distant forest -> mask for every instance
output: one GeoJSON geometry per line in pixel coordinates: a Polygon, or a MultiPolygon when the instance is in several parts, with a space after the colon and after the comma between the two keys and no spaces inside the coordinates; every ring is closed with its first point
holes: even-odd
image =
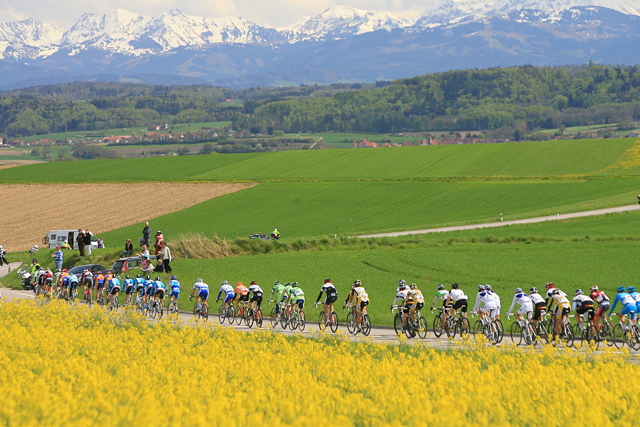
{"type": "Polygon", "coordinates": [[[521,67],[452,71],[368,85],[352,84],[282,88],[253,88],[240,91],[204,86],[155,86],[113,83],[78,83],[40,87],[0,93],[0,132],[12,137],[80,130],[92,130],[147,125],[153,123],[180,123],[231,120],[235,130],[248,130],[253,133],[271,134],[278,129],[288,133],[311,132],[395,132],[482,131],[501,129],[531,133],[541,129],[633,121],[640,118],[640,67],[590,65],[582,67],[521,67]],[[226,99],[240,100],[240,103],[224,103],[226,99]]]}

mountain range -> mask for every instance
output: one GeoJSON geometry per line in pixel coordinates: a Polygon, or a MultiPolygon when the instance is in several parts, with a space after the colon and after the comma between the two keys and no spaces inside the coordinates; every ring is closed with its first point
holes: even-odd
{"type": "Polygon", "coordinates": [[[386,80],[459,68],[476,68],[521,65],[559,65],[582,64],[590,61],[614,64],[635,64],[640,62],[640,0],[437,0],[415,19],[409,20],[384,12],[373,12],[342,6],[334,6],[317,15],[305,17],[286,27],[274,28],[239,17],[209,18],[186,15],[176,9],[150,17],[120,9],[106,15],[84,14],[69,29],[28,19],[0,24],[0,70],[3,74],[0,89],[10,89],[34,85],[82,80],[110,80],[165,84],[206,83],[238,88],[267,85],[386,80]]]}

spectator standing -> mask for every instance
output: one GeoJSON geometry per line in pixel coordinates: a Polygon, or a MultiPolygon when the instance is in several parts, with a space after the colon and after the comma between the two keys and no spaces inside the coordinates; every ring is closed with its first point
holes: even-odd
{"type": "Polygon", "coordinates": [[[85,257],[85,250],[84,239],[85,235],[81,229],[78,229],[78,234],[76,238],[76,242],[77,242],[80,255],[80,257],[85,257]]]}
{"type": "Polygon", "coordinates": [[[63,258],[63,252],[60,245],[55,248],[57,249],[55,253],[50,257],[54,258],[54,260],[55,270],[60,271],[62,270],[63,258]]]}
{"type": "Polygon", "coordinates": [[[92,234],[89,230],[84,230],[84,239],[85,250],[88,256],[91,256],[92,252],[91,247],[91,242],[92,234]]]}
{"type": "Polygon", "coordinates": [[[9,265],[9,263],[5,257],[6,252],[0,244],[0,266],[4,265],[2,264],[4,263],[8,265],[9,265]]]}
{"type": "Polygon", "coordinates": [[[170,266],[171,257],[171,253],[169,248],[164,241],[161,243],[162,249],[161,253],[162,259],[162,260],[165,272],[170,274],[172,272],[172,268],[170,266]]]}
{"type": "Polygon", "coordinates": [[[148,247],[146,248],[150,247],[150,239],[151,233],[152,231],[150,225],[149,227],[149,222],[146,222],[143,231],[143,237],[145,244],[148,247]]]}
{"type": "Polygon", "coordinates": [[[162,246],[161,246],[164,241],[163,235],[161,231],[159,230],[158,230],[155,236],[155,245],[154,243],[155,253],[156,257],[160,255],[162,250],[162,246]]]}
{"type": "Polygon", "coordinates": [[[125,249],[122,254],[123,258],[125,256],[131,256],[131,255],[133,251],[133,244],[131,243],[131,239],[127,239],[125,246],[125,249]]]}

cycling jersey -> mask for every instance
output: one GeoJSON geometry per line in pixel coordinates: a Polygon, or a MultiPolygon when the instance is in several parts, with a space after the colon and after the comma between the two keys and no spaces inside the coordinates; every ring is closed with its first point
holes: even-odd
{"type": "Polygon", "coordinates": [[[449,293],[448,291],[443,289],[444,290],[438,290],[436,294],[433,305],[434,307],[437,302],[438,298],[442,299],[443,303],[443,307],[446,303],[447,299],[449,295],[449,293]]]}
{"type": "Polygon", "coordinates": [[[144,278],[139,277],[135,279],[134,278],[135,284],[135,288],[137,292],[141,292],[143,291],[145,287],[146,281],[144,278]]]}
{"type": "Polygon", "coordinates": [[[449,293],[451,299],[455,302],[462,300],[467,300],[468,298],[461,289],[452,289],[449,293]]]}
{"type": "Polygon", "coordinates": [[[480,308],[484,313],[488,313],[492,310],[497,310],[497,305],[495,299],[490,295],[490,291],[485,291],[483,290],[477,294],[475,303],[473,311],[478,311],[480,308]]]}
{"type": "Polygon", "coordinates": [[[408,293],[408,289],[401,290],[398,288],[395,299],[394,300],[393,305],[397,305],[398,302],[404,303],[407,297],[408,293]]]}
{"type": "Polygon", "coordinates": [[[305,300],[304,294],[303,290],[298,287],[294,287],[291,292],[290,296],[290,300],[292,304],[297,304],[301,310],[303,309],[305,300]]]}
{"type": "Polygon", "coordinates": [[[159,295],[162,297],[166,292],[166,287],[165,283],[159,280],[157,281],[155,281],[154,288],[154,294],[159,295]]]}
{"type": "Polygon", "coordinates": [[[285,287],[281,284],[276,284],[272,289],[272,293],[270,297],[270,299],[277,301],[281,300],[283,296],[285,287]],[[275,297],[275,298],[272,297],[276,296],[275,297]]]}
{"type": "MultiPolygon", "coordinates": [[[[82,283],[84,283],[90,285],[93,283],[93,274],[89,271],[83,273],[81,279],[82,283]]],[[[67,273],[62,273],[65,274],[67,273]]]]}
{"type": "Polygon", "coordinates": [[[545,299],[538,293],[533,293],[529,295],[533,303],[533,304],[537,306],[538,304],[543,303],[546,305],[545,299]]]}
{"type": "Polygon", "coordinates": [[[125,279],[123,285],[126,293],[131,293],[133,290],[134,284],[134,280],[132,279],[125,279]]]}
{"type": "Polygon", "coordinates": [[[569,306],[569,302],[567,296],[567,294],[560,290],[559,289],[551,288],[551,289],[547,291],[547,305],[549,310],[550,310],[554,302],[554,298],[553,293],[554,290],[558,290],[559,294],[558,295],[559,298],[565,298],[567,301],[567,306],[569,306]]]}
{"type": "Polygon", "coordinates": [[[284,289],[282,301],[285,302],[289,299],[293,287],[289,284],[284,287],[284,289]]]}
{"type": "Polygon", "coordinates": [[[424,298],[422,292],[418,289],[410,289],[408,292],[408,296],[410,296],[412,301],[413,301],[414,306],[416,304],[420,304],[420,303],[424,304],[424,298]]]}
{"type": "Polygon", "coordinates": [[[571,308],[570,307],[570,302],[567,297],[567,295],[563,293],[558,294],[553,295],[552,294],[550,306],[553,302],[554,303],[556,304],[558,308],[567,309],[571,308]]]}
{"type": "Polygon", "coordinates": [[[178,298],[181,290],[181,286],[179,281],[177,280],[170,280],[168,284],[168,286],[171,290],[170,297],[178,298]]]}
{"type": "Polygon", "coordinates": [[[610,313],[611,315],[613,313],[616,306],[619,302],[623,307],[620,312],[620,314],[625,315],[631,312],[636,312],[636,303],[634,299],[631,295],[626,292],[621,292],[616,295],[613,304],[611,308],[610,313]]]}
{"type": "Polygon", "coordinates": [[[251,293],[258,293],[262,294],[263,292],[263,290],[257,285],[252,285],[248,288],[248,292],[251,293]]]}
{"type": "Polygon", "coordinates": [[[572,307],[573,310],[576,311],[581,308],[589,308],[593,309],[594,305],[594,301],[589,297],[585,295],[578,295],[574,297],[572,307]]]}
{"type": "Polygon", "coordinates": [[[357,300],[358,303],[363,302],[368,302],[369,300],[368,294],[363,286],[358,286],[352,290],[352,293],[356,296],[357,300]]]}
{"type": "Polygon", "coordinates": [[[115,292],[120,291],[121,285],[120,281],[117,277],[113,277],[113,278],[109,280],[108,287],[108,292],[115,292]]]}
{"type": "Polygon", "coordinates": [[[517,313],[521,315],[525,313],[533,311],[533,301],[530,296],[523,292],[519,292],[514,295],[511,306],[508,310],[509,313],[511,313],[515,305],[518,304],[521,306],[517,313]]]}
{"type": "Polygon", "coordinates": [[[243,285],[237,285],[235,289],[235,294],[237,295],[241,295],[243,296],[248,295],[249,291],[247,287],[243,285]]]}
{"type": "Polygon", "coordinates": [[[634,293],[630,293],[631,297],[635,300],[636,304],[636,313],[640,313],[639,308],[640,310],[640,293],[638,292],[632,292],[634,293]]]}
{"type": "MultiPolygon", "coordinates": [[[[227,302],[233,299],[235,295],[234,289],[231,285],[227,284],[221,286],[219,293],[216,299],[220,299],[221,295],[225,294],[224,302],[227,302]]],[[[197,288],[198,284],[196,284],[197,288]]],[[[208,292],[208,288],[207,286],[207,290],[208,292]]]]}
{"type": "MultiPolygon", "coordinates": [[[[209,285],[203,282],[196,282],[193,286],[193,290],[196,291],[196,295],[199,297],[204,301],[206,301],[209,296],[209,285]]],[[[233,287],[232,289],[230,285],[231,290],[233,291],[233,287]]],[[[220,294],[217,295],[220,296],[220,294]]]]}
{"type": "Polygon", "coordinates": [[[70,274],[69,277],[69,285],[68,285],[70,289],[77,286],[78,284],[78,279],[74,274],[70,274]]]}

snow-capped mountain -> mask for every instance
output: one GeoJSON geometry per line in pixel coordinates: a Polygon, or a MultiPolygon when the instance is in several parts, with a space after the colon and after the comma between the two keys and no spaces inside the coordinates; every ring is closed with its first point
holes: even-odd
{"type": "Polygon", "coordinates": [[[432,26],[476,19],[524,10],[555,11],[569,9],[573,7],[598,6],[609,8],[629,15],[640,15],[640,0],[487,0],[483,1],[473,0],[436,0],[425,10],[416,24],[420,26],[432,26]]]}
{"type": "Polygon", "coordinates": [[[292,42],[307,40],[338,39],[383,29],[388,30],[408,26],[408,21],[397,17],[385,12],[372,12],[344,6],[332,6],[321,14],[304,17],[294,24],[286,27],[278,28],[279,32],[292,42]]]}
{"type": "Polygon", "coordinates": [[[42,56],[47,56],[56,51],[64,32],[63,29],[54,25],[41,23],[29,18],[14,22],[0,23],[0,58],[7,54],[18,59],[31,59],[42,56]]]}

